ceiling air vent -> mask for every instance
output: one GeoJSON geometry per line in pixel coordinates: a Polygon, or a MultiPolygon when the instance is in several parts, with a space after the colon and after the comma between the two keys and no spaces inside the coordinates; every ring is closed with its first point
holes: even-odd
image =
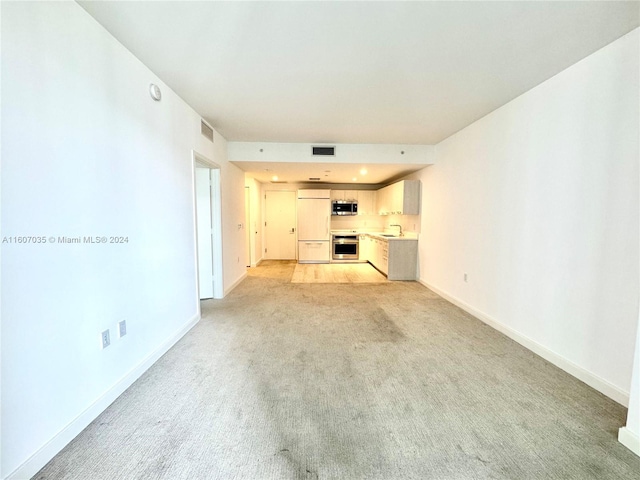
{"type": "Polygon", "coordinates": [[[335,156],[335,146],[312,146],[312,156],[335,156]]]}
{"type": "Polygon", "coordinates": [[[201,134],[207,138],[212,142],[214,142],[214,138],[213,131],[212,127],[211,127],[202,120],[201,121],[201,134]]]}
{"type": "Polygon", "coordinates": [[[309,177],[309,180],[312,181],[320,181],[320,177],[309,177]]]}

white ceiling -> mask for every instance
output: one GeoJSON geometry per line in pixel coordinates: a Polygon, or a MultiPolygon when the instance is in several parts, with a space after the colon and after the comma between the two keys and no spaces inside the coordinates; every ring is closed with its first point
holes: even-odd
{"type": "Polygon", "coordinates": [[[366,167],[360,164],[344,163],[310,163],[274,162],[261,162],[241,161],[243,162],[233,162],[245,171],[250,173],[253,178],[263,183],[271,183],[276,175],[276,182],[295,183],[309,183],[309,178],[318,178],[317,183],[377,185],[387,183],[391,179],[400,178],[425,167],[428,163],[422,165],[412,164],[373,164],[366,167]]]}
{"type": "Polygon", "coordinates": [[[587,1],[355,2],[143,2],[79,1],[80,5],[230,141],[334,143],[435,144],[640,25],[640,2],[587,1]]]}

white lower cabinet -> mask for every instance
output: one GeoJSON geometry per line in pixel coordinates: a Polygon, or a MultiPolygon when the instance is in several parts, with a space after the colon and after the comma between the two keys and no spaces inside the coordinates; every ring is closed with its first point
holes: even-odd
{"type": "Polygon", "coordinates": [[[330,260],[330,249],[331,251],[330,241],[298,241],[298,261],[301,263],[328,263],[330,260]]]}
{"type": "Polygon", "coordinates": [[[388,271],[388,241],[377,238],[373,239],[373,243],[374,241],[371,258],[372,256],[371,262],[376,268],[386,275],[388,271]]]}
{"type": "Polygon", "coordinates": [[[388,240],[377,238],[367,235],[365,242],[367,245],[364,250],[368,256],[365,259],[381,272],[386,275],[389,280],[416,280],[417,276],[417,257],[418,243],[417,239],[388,240]]]}
{"type": "Polygon", "coordinates": [[[386,240],[381,240],[379,257],[380,255],[380,270],[386,275],[388,275],[388,267],[389,261],[388,256],[389,242],[386,240]]]}
{"type": "Polygon", "coordinates": [[[369,256],[367,260],[370,263],[379,270],[382,271],[382,256],[381,241],[380,239],[368,236],[369,248],[369,256]]]}
{"type": "Polygon", "coordinates": [[[369,261],[370,255],[370,237],[366,235],[359,235],[359,251],[358,260],[362,262],[369,261]]]}

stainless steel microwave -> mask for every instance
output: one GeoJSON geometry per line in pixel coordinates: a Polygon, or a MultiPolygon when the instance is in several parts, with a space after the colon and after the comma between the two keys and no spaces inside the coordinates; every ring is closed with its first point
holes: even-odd
{"type": "Polygon", "coordinates": [[[332,215],[338,215],[342,216],[351,215],[357,215],[358,211],[358,206],[357,202],[349,201],[338,200],[332,202],[332,215]]]}

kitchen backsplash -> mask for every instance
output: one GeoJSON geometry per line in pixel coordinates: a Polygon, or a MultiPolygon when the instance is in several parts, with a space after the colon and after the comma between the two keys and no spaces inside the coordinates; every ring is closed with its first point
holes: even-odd
{"type": "Polygon", "coordinates": [[[384,225],[386,229],[392,224],[398,224],[402,225],[403,231],[406,232],[411,232],[420,233],[421,228],[420,221],[420,215],[391,215],[382,217],[384,220],[384,225]]]}
{"type": "Polygon", "coordinates": [[[331,221],[331,230],[338,230],[363,229],[374,231],[377,230],[381,231],[384,227],[384,218],[377,215],[359,215],[355,216],[332,216],[331,221]]]}
{"type": "Polygon", "coordinates": [[[354,230],[383,231],[386,229],[392,229],[391,224],[401,224],[404,232],[420,232],[420,215],[389,215],[385,216],[373,215],[358,215],[356,216],[332,216],[331,221],[331,230],[354,230]]]}

